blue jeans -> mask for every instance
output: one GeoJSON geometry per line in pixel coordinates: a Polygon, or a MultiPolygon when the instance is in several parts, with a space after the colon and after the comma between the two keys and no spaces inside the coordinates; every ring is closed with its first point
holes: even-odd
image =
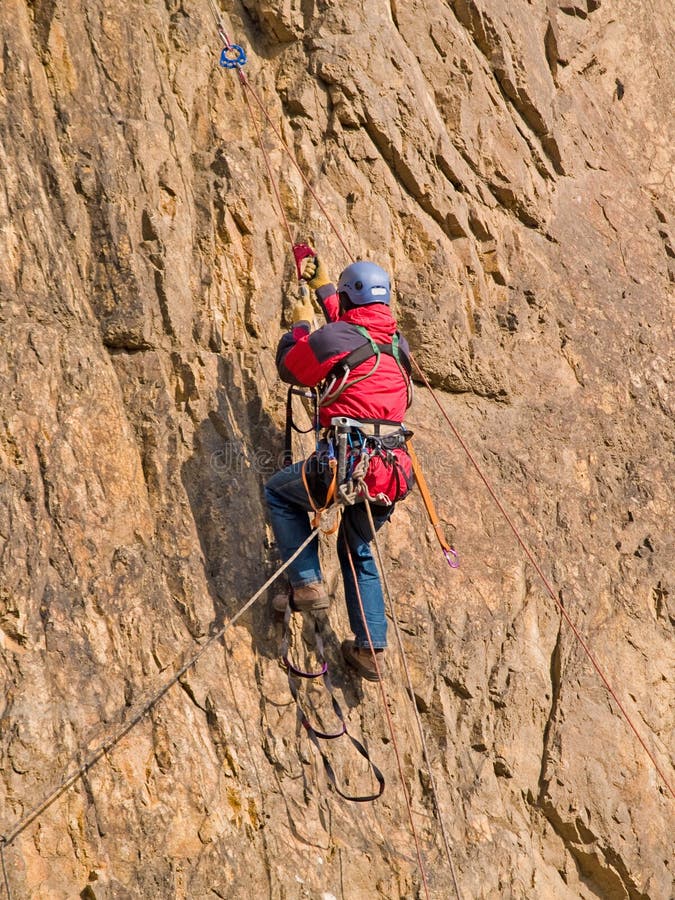
{"type": "MultiPolygon", "coordinates": [[[[378,571],[370,548],[371,530],[364,502],[344,508],[337,539],[337,549],[344,586],[348,616],[357,647],[369,648],[368,631],[375,648],[385,648],[387,644],[387,625],[382,589],[378,571]],[[350,553],[356,574],[356,581],[363,605],[367,630],[362,619],[357,591],[350,563],[350,553]]],[[[265,485],[265,495],[279,552],[284,563],[309,536],[311,529],[308,514],[311,508],[302,479],[302,462],[297,462],[277,472],[265,485]]],[[[317,536],[287,569],[290,584],[295,587],[322,581],[317,536]]],[[[390,519],[394,506],[371,505],[371,509],[376,531],[390,519]]]]}

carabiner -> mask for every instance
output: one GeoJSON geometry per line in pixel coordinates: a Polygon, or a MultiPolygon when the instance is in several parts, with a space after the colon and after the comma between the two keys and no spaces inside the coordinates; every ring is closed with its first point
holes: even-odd
{"type": "Polygon", "coordinates": [[[451,568],[459,568],[460,566],[459,557],[456,551],[452,548],[447,549],[442,547],[446,560],[451,568]]]}

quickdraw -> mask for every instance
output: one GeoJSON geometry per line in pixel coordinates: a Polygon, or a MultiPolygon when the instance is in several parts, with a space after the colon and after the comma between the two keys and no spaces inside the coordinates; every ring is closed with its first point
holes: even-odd
{"type": "Polygon", "coordinates": [[[445,537],[426,480],[416,453],[411,442],[408,442],[408,452],[412,462],[414,476],[419,488],[429,518],[446,560],[451,568],[458,568],[460,564],[457,552],[450,546],[445,537]]]}

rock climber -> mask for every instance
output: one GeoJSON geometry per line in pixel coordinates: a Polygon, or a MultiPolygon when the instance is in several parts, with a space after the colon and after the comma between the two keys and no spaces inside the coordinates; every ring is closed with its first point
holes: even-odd
{"type": "MultiPolygon", "coordinates": [[[[356,261],[343,270],[335,289],[320,258],[311,255],[303,261],[302,276],[314,293],[328,323],[312,332],[314,312],[310,299],[301,300],[292,308],[292,329],[281,337],[275,361],[282,380],[293,385],[320,388],[319,423],[323,430],[317,452],[311,456],[314,491],[318,482],[325,497],[331,470],[326,460],[334,454],[336,426],[330,425],[333,417],[348,417],[350,466],[363,457],[368,462],[363,493],[369,497],[344,507],[337,539],[337,548],[349,620],[355,638],[342,642],[342,653],[347,663],[365,679],[377,682],[387,644],[387,625],[382,587],[370,545],[373,536],[365,504],[370,501],[374,527],[378,531],[391,517],[395,503],[407,493],[412,483],[412,470],[405,442],[408,433],[402,423],[412,396],[408,343],[400,334],[390,309],[391,290],[388,273],[371,261],[356,261]],[[365,624],[360,611],[359,593],[365,616],[365,624]],[[350,557],[357,577],[355,585],[350,557]],[[368,634],[378,661],[371,651],[368,634]]],[[[265,485],[265,495],[278,548],[284,563],[311,534],[308,512],[313,508],[303,477],[304,460],[281,469],[265,485]]],[[[319,562],[318,540],[312,540],[288,569],[291,607],[298,612],[324,610],[330,605],[319,562]]],[[[273,600],[274,610],[283,613],[289,596],[281,595],[273,600]]]]}

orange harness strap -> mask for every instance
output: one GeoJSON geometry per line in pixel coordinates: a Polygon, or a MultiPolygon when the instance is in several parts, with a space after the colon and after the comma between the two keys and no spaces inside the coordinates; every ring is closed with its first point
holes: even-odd
{"type": "MultiPolygon", "coordinates": [[[[313,528],[319,527],[321,516],[335,500],[337,483],[337,460],[333,458],[328,461],[332,474],[326,497],[325,505],[322,508],[317,506],[310,490],[306,471],[309,461],[314,454],[311,454],[303,463],[301,472],[303,482],[309,502],[314,512],[314,516],[311,523],[313,528]]],[[[339,525],[339,516],[334,526],[323,533],[327,534],[331,534],[335,532],[339,525]]]]}
{"type": "Polygon", "coordinates": [[[452,557],[456,556],[455,552],[448,543],[445,537],[424,475],[418,457],[409,438],[406,443],[407,451],[411,459],[414,476],[419,487],[421,495],[431,523],[434,529],[440,545],[447,559],[449,554],[452,557]]]}

